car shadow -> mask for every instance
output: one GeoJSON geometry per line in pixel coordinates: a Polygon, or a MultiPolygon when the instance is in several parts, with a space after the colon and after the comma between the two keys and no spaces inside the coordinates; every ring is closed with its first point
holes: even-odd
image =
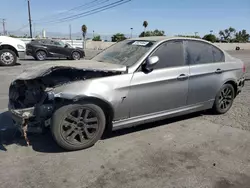
{"type": "MultiPolygon", "coordinates": [[[[9,113],[7,112],[3,112],[5,113],[0,114],[0,120],[1,124],[0,129],[0,152],[3,151],[7,151],[6,147],[10,145],[15,144],[19,146],[27,147],[27,144],[24,138],[22,137],[20,132],[14,126],[9,113]]],[[[195,113],[187,115],[177,117],[151,123],[149,123],[141,125],[135,127],[127,128],[111,132],[105,133],[101,139],[102,140],[112,139],[113,138],[149,129],[151,129],[164,125],[180,121],[197,117],[207,112],[198,112],[200,113],[195,113]]],[[[50,131],[46,131],[46,133],[42,134],[29,134],[28,137],[30,144],[30,145],[34,151],[45,153],[54,153],[69,152],[64,150],[57,145],[53,139],[51,134],[50,131]]]]}
{"type": "Polygon", "coordinates": [[[35,61],[40,62],[49,61],[53,61],[51,60],[56,61],[65,61],[68,59],[64,58],[45,58],[47,59],[43,61],[39,61],[32,58],[27,58],[29,59],[22,59],[22,61],[35,61]]]}

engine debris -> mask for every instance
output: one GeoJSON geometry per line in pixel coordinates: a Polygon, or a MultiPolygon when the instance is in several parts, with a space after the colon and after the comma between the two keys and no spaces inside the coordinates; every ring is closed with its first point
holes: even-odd
{"type": "Polygon", "coordinates": [[[24,137],[27,145],[30,146],[30,143],[27,135],[28,125],[28,119],[23,119],[22,128],[24,137]]]}

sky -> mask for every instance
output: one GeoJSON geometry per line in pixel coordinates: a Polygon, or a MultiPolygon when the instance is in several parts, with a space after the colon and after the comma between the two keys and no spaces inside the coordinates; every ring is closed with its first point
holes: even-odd
{"type": "MultiPolygon", "coordinates": [[[[250,33],[250,0],[132,0],[125,4],[95,14],[80,18],[75,20],[57,24],[53,23],[41,23],[61,18],[64,18],[79,13],[85,12],[99,7],[92,4],[92,8],[88,8],[88,5],[79,10],[75,10],[71,12],[64,12],[76,7],[90,2],[94,0],[30,0],[31,8],[31,14],[34,25],[33,31],[38,32],[44,29],[48,32],[52,32],[69,33],[69,24],[71,24],[71,29],[72,33],[76,33],[81,32],[81,24],[87,25],[89,33],[95,32],[95,34],[107,35],[111,35],[118,32],[130,34],[133,27],[133,35],[139,35],[143,30],[142,22],[146,19],[149,24],[147,30],[152,30],[157,29],[164,30],[166,35],[170,36],[179,34],[186,35],[194,35],[194,32],[198,32],[198,35],[202,36],[213,30],[214,34],[218,34],[219,30],[225,29],[231,26],[239,30],[245,29],[250,33]]],[[[6,18],[6,30],[13,31],[19,30],[24,32],[28,32],[28,27],[21,29],[22,27],[27,26],[28,22],[27,0],[0,0],[0,18],[6,18]]],[[[105,5],[118,0],[107,0],[105,5]]],[[[103,2],[106,0],[98,0],[103,2]]],[[[1,31],[3,26],[0,26],[1,31]]]]}

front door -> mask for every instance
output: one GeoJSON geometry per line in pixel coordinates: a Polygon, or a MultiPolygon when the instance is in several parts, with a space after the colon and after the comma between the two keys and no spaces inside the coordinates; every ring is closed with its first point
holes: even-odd
{"type": "Polygon", "coordinates": [[[183,46],[183,41],[169,41],[160,45],[150,56],[159,56],[159,61],[154,68],[152,72],[146,74],[140,70],[134,73],[131,83],[130,91],[128,96],[131,102],[130,117],[134,117],[143,115],[156,113],[174,109],[186,106],[188,89],[188,84],[189,66],[185,62],[183,46]]]}
{"type": "Polygon", "coordinates": [[[211,101],[212,103],[217,93],[223,84],[223,68],[225,64],[225,58],[223,53],[217,48],[210,44],[200,41],[186,40],[185,44],[187,55],[188,63],[190,66],[189,89],[188,100],[188,105],[192,105],[211,101]]]}

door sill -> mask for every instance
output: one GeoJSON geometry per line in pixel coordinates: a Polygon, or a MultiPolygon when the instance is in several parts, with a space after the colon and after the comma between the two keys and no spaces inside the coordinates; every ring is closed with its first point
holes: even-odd
{"type": "Polygon", "coordinates": [[[112,130],[116,130],[126,128],[135,126],[146,123],[162,120],[168,118],[174,117],[191,113],[208,109],[212,108],[212,107],[214,100],[209,100],[208,102],[202,103],[197,104],[183,107],[172,110],[163,111],[155,113],[148,114],[140,116],[138,116],[126,119],[115,121],[113,121],[113,126],[112,130]]]}

